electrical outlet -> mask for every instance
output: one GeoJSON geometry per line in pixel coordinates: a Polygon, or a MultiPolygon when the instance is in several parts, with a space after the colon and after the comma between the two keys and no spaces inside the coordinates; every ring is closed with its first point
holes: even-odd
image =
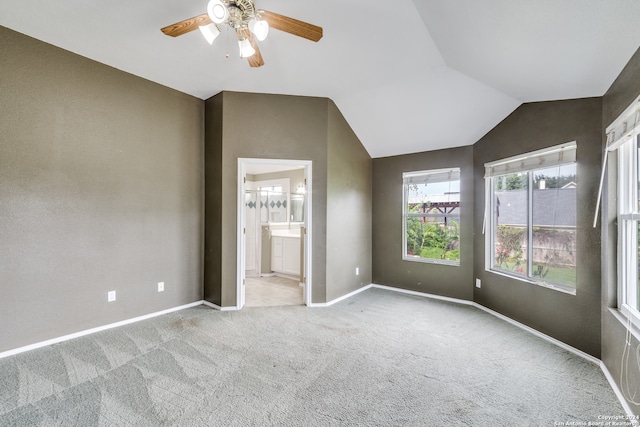
{"type": "Polygon", "coordinates": [[[359,274],[359,267],[356,267],[355,272],[356,276],[360,275],[359,274]]]}
{"type": "Polygon", "coordinates": [[[481,288],[481,280],[477,278],[475,281],[475,284],[477,288],[481,288]]]}
{"type": "Polygon", "coordinates": [[[109,291],[108,294],[108,302],[112,302],[116,300],[116,291],[109,291]]]}
{"type": "Polygon", "coordinates": [[[158,282],[157,287],[158,285],[158,292],[163,292],[164,290],[164,282],[158,282]]]}

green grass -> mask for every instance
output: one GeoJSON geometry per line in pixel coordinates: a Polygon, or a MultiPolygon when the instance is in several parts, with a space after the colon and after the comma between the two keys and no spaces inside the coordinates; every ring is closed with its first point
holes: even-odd
{"type": "Polygon", "coordinates": [[[550,267],[549,268],[546,276],[542,279],[550,283],[563,285],[575,288],[576,286],[576,268],[550,267]]]}
{"type": "MultiPolygon", "coordinates": [[[[439,248],[430,247],[426,247],[421,250],[420,255],[422,258],[431,259],[436,259],[438,260],[443,259],[442,256],[443,250],[439,248]]],[[[444,259],[448,260],[457,261],[459,260],[459,249],[454,249],[454,250],[446,252],[444,259]]]]}
{"type": "MultiPolygon", "coordinates": [[[[544,277],[534,276],[532,280],[541,280],[553,284],[563,285],[574,288],[576,287],[576,268],[560,267],[548,267],[548,271],[544,277]]],[[[516,268],[515,263],[506,263],[499,267],[499,268],[503,270],[515,272],[516,268]]],[[[535,262],[534,264],[534,272],[537,268],[535,262]]],[[[521,267],[525,267],[521,265],[521,267]]]]}

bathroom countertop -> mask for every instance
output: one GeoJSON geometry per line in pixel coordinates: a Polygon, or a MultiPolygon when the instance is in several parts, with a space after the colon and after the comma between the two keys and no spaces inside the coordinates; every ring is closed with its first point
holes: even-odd
{"type": "Polygon", "coordinates": [[[289,230],[285,229],[283,230],[272,230],[271,232],[271,236],[274,237],[283,237],[296,238],[300,238],[300,231],[298,230],[289,230]]]}

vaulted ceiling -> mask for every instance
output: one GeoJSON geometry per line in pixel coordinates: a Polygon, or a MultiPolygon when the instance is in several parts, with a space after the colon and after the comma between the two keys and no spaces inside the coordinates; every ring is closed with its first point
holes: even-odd
{"type": "Polygon", "coordinates": [[[324,36],[317,44],[273,29],[260,46],[266,66],[251,69],[238,55],[235,34],[223,32],[211,47],[197,31],[175,38],[165,36],[159,28],[206,12],[207,0],[113,0],[107,1],[63,0],[47,2],[39,0],[1,0],[0,5],[0,24],[9,28],[108,65],[203,99],[223,90],[328,97],[334,101],[373,158],[473,144],[523,102],[602,96],[640,44],[640,2],[636,0],[397,0],[391,3],[366,0],[254,0],[257,7],[323,26],[324,36]]]}

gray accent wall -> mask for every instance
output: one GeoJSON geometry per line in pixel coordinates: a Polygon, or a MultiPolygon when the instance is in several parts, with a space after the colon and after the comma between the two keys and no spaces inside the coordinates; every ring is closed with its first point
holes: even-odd
{"type": "Polygon", "coordinates": [[[0,236],[0,352],[189,303],[202,300],[204,101],[178,92],[0,27],[0,236]],[[107,303],[107,291],[117,290],[117,301],[107,303]],[[159,281],[165,281],[165,292],[156,292],[159,281]]]}
{"type": "MultiPolygon", "coordinates": [[[[602,256],[601,260],[602,272],[602,350],[601,359],[620,388],[620,376],[622,369],[621,360],[626,341],[626,327],[617,312],[617,246],[616,199],[617,185],[616,181],[617,171],[617,157],[615,153],[609,157],[607,176],[603,194],[602,214],[599,221],[602,225],[602,256]]],[[[640,93],[640,50],[638,50],[631,59],[603,97],[603,136],[606,129],[634,100],[640,93]]],[[[635,385],[640,384],[640,373],[635,351],[639,344],[637,335],[631,337],[628,377],[630,384],[635,385]]],[[[640,415],[640,407],[629,405],[636,415],[640,415]]],[[[604,148],[606,141],[603,137],[601,146],[604,148]]]]}
{"type": "Polygon", "coordinates": [[[474,145],[474,187],[475,207],[474,216],[475,244],[474,277],[481,279],[483,286],[479,289],[474,287],[474,301],[598,358],[600,357],[600,286],[600,229],[592,227],[601,166],[602,118],[602,98],[588,98],[582,99],[523,104],[474,145]],[[576,296],[536,285],[485,270],[485,237],[481,232],[483,225],[485,200],[484,193],[484,163],[493,161],[575,140],[577,144],[577,287],[576,296]]]}
{"type": "MultiPolygon", "coordinates": [[[[325,303],[329,297],[340,296],[359,287],[360,282],[367,284],[371,276],[370,259],[370,213],[367,209],[371,199],[370,175],[371,159],[330,100],[322,98],[231,92],[222,92],[206,101],[206,150],[217,150],[221,142],[221,157],[212,163],[207,162],[207,177],[210,169],[221,170],[221,195],[216,194],[218,183],[213,179],[214,190],[206,189],[207,207],[219,212],[221,226],[216,222],[209,226],[209,213],[207,219],[205,243],[205,299],[224,307],[231,307],[237,305],[237,183],[239,158],[312,160],[312,303],[325,303]],[[343,235],[339,224],[329,224],[329,219],[343,202],[345,210],[358,209],[350,212],[359,220],[357,229],[343,235]],[[341,271],[361,265],[361,276],[336,279],[341,271]],[[329,249],[339,248],[341,256],[339,260],[326,256],[329,249]],[[345,194],[352,196],[355,200],[346,200],[345,194]]],[[[207,155],[207,159],[214,159],[214,155],[207,155]]],[[[211,217],[217,221],[217,213],[211,217]]]]}
{"type": "Polygon", "coordinates": [[[473,295],[472,285],[473,275],[473,237],[474,233],[473,214],[474,210],[473,197],[474,190],[473,177],[473,146],[373,159],[373,283],[397,287],[409,290],[472,301],[473,295]],[[402,173],[407,172],[459,167],[461,172],[460,266],[455,266],[402,260],[402,222],[403,208],[402,204],[403,184],[402,173]]]}

